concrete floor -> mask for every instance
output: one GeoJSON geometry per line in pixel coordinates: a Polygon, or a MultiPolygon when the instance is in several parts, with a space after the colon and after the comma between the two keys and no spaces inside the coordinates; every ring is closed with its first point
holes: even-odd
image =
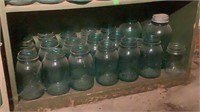
{"type": "Polygon", "coordinates": [[[167,89],[165,89],[161,88],[156,90],[133,95],[125,96],[117,98],[100,101],[96,103],[79,105],[74,107],[70,107],[53,110],[48,110],[46,111],[53,112],[128,112],[149,111],[147,112],[154,111],[163,111],[161,112],[170,111],[190,111],[188,112],[196,111],[200,110],[199,101],[200,97],[199,96],[199,88],[200,90],[199,83],[199,76],[198,78],[199,72],[199,63],[197,64],[193,63],[192,68],[193,76],[193,80],[190,84],[182,86],[178,86],[167,89]]]}

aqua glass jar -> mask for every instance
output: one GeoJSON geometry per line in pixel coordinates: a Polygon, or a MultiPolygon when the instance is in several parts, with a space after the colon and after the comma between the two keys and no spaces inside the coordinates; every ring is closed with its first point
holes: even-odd
{"type": "Polygon", "coordinates": [[[26,100],[31,100],[36,99],[40,97],[44,94],[44,89],[41,83],[41,63],[38,59],[38,56],[36,51],[35,50],[23,49],[18,54],[17,58],[18,60],[16,66],[16,78],[18,94],[19,95],[21,99],[26,100]]]}
{"type": "Polygon", "coordinates": [[[185,45],[179,42],[170,42],[167,48],[168,56],[166,64],[165,72],[170,75],[181,75],[185,73],[186,73],[184,67],[183,58],[184,60],[185,49],[186,51],[185,45]]]}
{"type": "Polygon", "coordinates": [[[71,78],[71,87],[75,90],[80,91],[84,91],[89,89],[93,87],[94,83],[94,79],[92,69],[93,60],[91,55],[90,55],[88,46],[86,45],[76,45],[78,46],[73,46],[70,53],[71,53],[69,57],[70,72],[71,78]]]}
{"type": "Polygon", "coordinates": [[[117,72],[117,68],[119,56],[117,51],[113,42],[107,39],[102,41],[98,44],[98,48],[95,54],[95,73],[97,82],[102,85],[106,86],[110,86],[116,84],[118,80],[117,72]]]}
{"type": "Polygon", "coordinates": [[[37,35],[35,39],[35,45],[38,50],[40,47],[41,41],[44,39],[48,38],[52,38],[56,39],[56,37],[54,33],[55,32],[49,32],[45,33],[37,33],[37,35]]]}
{"type": "Polygon", "coordinates": [[[161,13],[159,14],[154,14],[152,17],[151,22],[147,24],[143,30],[143,36],[144,40],[148,40],[151,35],[152,37],[152,35],[157,38],[157,41],[161,41],[161,45],[163,49],[162,64],[162,68],[166,67],[165,66],[166,61],[167,57],[167,47],[170,41],[171,41],[172,35],[172,29],[169,23],[169,16],[167,14],[161,13]]]}
{"type": "Polygon", "coordinates": [[[40,46],[39,53],[38,51],[39,57],[39,59],[42,61],[44,58],[47,52],[47,50],[54,48],[59,46],[59,45],[56,39],[50,38],[46,38],[42,40],[40,46]]]}
{"type": "Polygon", "coordinates": [[[95,55],[95,51],[96,53],[98,43],[102,40],[103,40],[103,37],[102,33],[98,32],[93,32],[88,36],[87,43],[88,45],[90,50],[90,54],[91,54],[93,58],[95,55]]]}
{"type": "Polygon", "coordinates": [[[69,58],[71,48],[76,45],[80,44],[81,42],[80,38],[67,38],[69,39],[65,39],[64,43],[63,41],[63,45],[62,49],[65,54],[66,57],[69,58]]]}
{"type": "Polygon", "coordinates": [[[116,28],[117,27],[111,24],[104,24],[100,30],[104,37],[104,39],[109,39],[110,38],[110,34],[114,32],[115,32],[116,28]]]}
{"type": "Polygon", "coordinates": [[[35,45],[33,42],[23,42],[20,47],[20,50],[25,49],[31,49],[36,50],[35,45]]]}
{"type": "Polygon", "coordinates": [[[121,40],[124,36],[122,32],[118,29],[115,30],[115,31],[110,34],[110,38],[109,38],[114,44],[116,48],[117,50],[119,46],[119,44],[121,40]]]}
{"type": "Polygon", "coordinates": [[[119,55],[118,70],[117,68],[118,74],[118,76],[120,80],[128,82],[134,81],[138,79],[139,73],[139,65],[140,51],[138,47],[137,46],[137,40],[133,38],[123,38],[121,41],[119,49],[118,48],[119,55]]]}
{"type": "Polygon", "coordinates": [[[65,58],[65,55],[61,48],[52,48],[54,49],[49,49],[42,63],[42,81],[44,86],[45,86],[47,93],[54,96],[59,95],[60,95],[64,94],[68,92],[70,88],[69,85],[70,82],[69,67],[67,58],[65,58]]]}
{"type": "Polygon", "coordinates": [[[86,44],[88,39],[88,37],[91,33],[96,32],[96,29],[93,27],[85,27],[81,29],[81,39],[83,44],[86,44]]]}
{"type": "Polygon", "coordinates": [[[149,78],[155,78],[160,76],[161,72],[161,66],[162,56],[162,52],[161,41],[157,42],[148,42],[144,41],[143,44],[143,45],[140,49],[141,53],[140,60],[140,74],[142,77],[149,78]]]}
{"type": "Polygon", "coordinates": [[[60,33],[60,37],[58,41],[61,47],[62,45],[63,47],[64,42],[69,39],[72,38],[78,38],[74,30],[72,29],[67,29],[65,30],[60,33]]]}

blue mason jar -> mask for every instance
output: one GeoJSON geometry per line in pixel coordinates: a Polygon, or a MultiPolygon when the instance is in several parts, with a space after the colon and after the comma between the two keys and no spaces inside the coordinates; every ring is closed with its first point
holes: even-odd
{"type": "Polygon", "coordinates": [[[93,60],[91,54],[89,53],[89,49],[87,45],[76,45],[78,46],[73,46],[70,53],[71,53],[69,57],[70,72],[71,76],[71,87],[75,90],[80,91],[84,91],[89,89],[93,87],[94,83],[94,79],[92,69],[93,60]]]}
{"type": "Polygon", "coordinates": [[[51,38],[56,39],[56,37],[54,33],[55,32],[47,32],[45,33],[37,33],[37,35],[35,39],[34,38],[36,48],[39,49],[41,44],[41,41],[45,39],[49,38],[53,39],[51,38]]]}
{"type": "Polygon", "coordinates": [[[120,46],[118,50],[119,54],[119,56],[118,71],[117,69],[118,73],[119,79],[123,81],[129,82],[137,80],[139,75],[139,68],[138,64],[139,66],[140,51],[138,47],[137,46],[137,40],[133,38],[123,38],[121,41],[120,45],[118,46],[120,46]]]}
{"type": "Polygon", "coordinates": [[[119,56],[117,51],[113,42],[107,39],[102,41],[98,44],[98,48],[95,55],[95,73],[97,82],[102,85],[106,86],[110,86],[116,84],[118,80],[117,71],[117,67],[119,56]]]}
{"type": "Polygon", "coordinates": [[[26,100],[31,100],[36,99],[40,97],[44,94],[44,89],[41,83],[41,63],[38,59],[38,56],[36,50],[24,49],[18,53],[17,59],[18,59],[16,66],[16,78],[18,94],[19,95],[21,99],[26,100]]]}
{"type": "Polygon", "coordinates": [[[119,44],[121,40],[124,36],[122,32],[123,31],[121,31],[118,29],[115,30],[115,31],[110,34],[110,38],[109,38],[114,44],[116,48],[117,50],[119,46],[119,44]]]}
{"type": "Polygon", "coordinates": [[[67,58],[65,58],[65,55],[61,48],[55,48],[48,50],[48,51],[42,63],[42,81],[45,87],[48,94],[53,95],[60,95],[64,94],[68,92],[70,88],[69,85],[70,80],[69,71],[69,67],[67,58]]]}
{"type": "Polygon", "coordinates": [[[65,41],[70,39],[73,38],[78,38],[75,31],[72,29],[67,29],[63,31],[60,33],[60,38],[58,38],[58,43],[59,41],[60,46],[64,46],[63,45],[65,41]]]}
{"type": "Polygon", "coordinates": [[[140,49],[141,53],[140,60],[140,74],[142,77],[149,78],[155,78],[160,76],[161,72],[162,55],[162,52],[161,41],[155,42],[157,41],[153,42],[149,42],[143,41],[143,45],[140,49]]]}
{"type": "Polygon", "coordinates": [[[46,54],[49,49],[52,49],[59,46],[59,45],[56,39],[50,38],[45,38],[43,39],[42,40],[40,46],[40,48],[38,52],[39,56],[39,58],[42,62],[46,54]]]}

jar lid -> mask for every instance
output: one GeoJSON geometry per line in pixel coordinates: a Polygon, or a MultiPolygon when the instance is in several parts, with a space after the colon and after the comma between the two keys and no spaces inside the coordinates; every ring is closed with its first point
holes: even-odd
{"type": "Polygon", "coordinates": [[[134,38],[123,38],[120,43],[120,46],[123,47],[137,47],[137,40],[134,38]]]}
{"type": "Polygon", "coordinates": [[[169,16],[168,15],[164,13],[159,13],[161,14],[153,14],[152,19],[153,22],[158,23],[168,23],[169,21],[169,16]]]}
{"type": "Polygon", "coordinates": [[[89,49],[87,45],[81,44],[77,45],[76,45],[71,48],[70,53],[74,55],[84,55],[89,53],[89,49]]]}
{"type": "Polygon", "coordinates": [[[167,51],[168,53],[176,55],[181,55],[185,53],[186,49],[184,44],[183,43],[175,42],[171,42],[168,44],[167,51]]]}

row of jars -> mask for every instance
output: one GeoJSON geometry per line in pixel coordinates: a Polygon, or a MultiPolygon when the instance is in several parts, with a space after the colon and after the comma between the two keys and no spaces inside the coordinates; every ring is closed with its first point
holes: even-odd
{"type": "MultiPolygon", "coordinates": [[[[137,30],[134,29],[135,27],[130,28],[129,25],[136,22],[132,21],[121,25],[119,28],[111,27],[102,28],[100,32],[95,29],[87,28],[81,30],[81,38],[83,39],[78,38],[74,32],[62,32],[59,39],[53,33],[43,34],[38,34],[34,44],[32,39],[25,40],[22,44],[21,50],[18,54],[18,61],[16,67],[16,73],[19,95],[22,99],[29,100],[38,98],[44,94],[44,90],[51,95],[59,95],[67,93],[70,88],[80,91],[88,90],[94,85],[94,77],[99,84],[106,86],[110,86],[116,84],[119,79],[123,81],[129,82],[137,80],[139,75],[146,78],[155,78],[160,76],[163,57],[163,48],[160,40],[157,35],[153,35],[148,32],[148,36],[146,36],[141,39],[141,29],[137,30]]],[[[168,55],[164,62],[165,62],[165,71],[169,74],[182,74],[184,70],[183,71],[181,60],[185,51],[184,45],[176,42],[172,42],[168,44],[166,51],[168,55]]],[[[148,31],[148,27],[144,29],[148,31]]]]}
{"type": "MultiPolygon", "coordinates": [[[[38,2],[44,4],[55,4],[60,3],[66,1],[77,4],[85,4],[90,2],[93,0],[5,0],[6,3],[13,5],[25,5],[34,4],[32,3],[38,2]]],[[[103,0],[98,0],[101,1],[103,0]]]]}

